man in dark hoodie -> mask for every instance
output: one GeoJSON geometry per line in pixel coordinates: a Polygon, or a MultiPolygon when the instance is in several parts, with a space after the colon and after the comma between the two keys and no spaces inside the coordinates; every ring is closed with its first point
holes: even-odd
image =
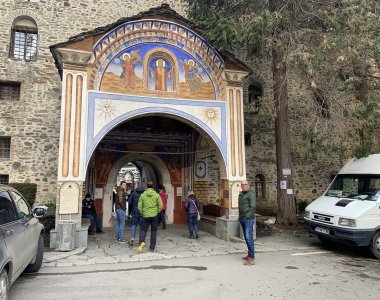
{"type": "Polygon", "coordinates": [[[140,186],[133,190],[133,191],[129,197],[128,200],[129,211],[132,217],[131,238],[128,244],[132,247],[134,244],[135,237],[136,233],[136,226],[140,224],[141,216],[139,211],[138,206],[139,199],[141,195],[145,190],[145,186],[140,186]]]}
{"type": "Polygon", "coordinates": [[[145,245],[145,239],[149,224],[151,228],[150,249],[152,252],[155,250],[157,233],[158,223],[158,216],[161,212],[162,207],[162,203],[161,199],[159,195],[153,188],[153,182],[149,180],[147,184],[147,188],[141,195],[138,204],[138,209],[142,217],[140,226],[139,245],[137,253],[141,253],[145,245]]]}
{"type": "Polygon", "coordinates": [[[241,181],[241,187],[242,191],[240,193],[238,198],[239,216],[239,220],[244,234],[244,238],[246,242],[248,249],[248,255],[242,258],[245,260],[244,265],[249,266],[255,264],[254,242],[253,237],[253,228],[255,221],[255,216],[256,198],[255,194],[249,187],[249,183],[246,181],[241,181]]]}
{"type": "Polygon", "coordinates": [[[82,202],[82,217],[85,218],[89,218],[90,220],[90,224],[88,230],[88,234],[93,236],[93,232],[94,224],[96,224],[96,232],[99,233],[103,233],[101,225],[101,221],[99,217],[96,212],[95,205],[94,201],[92,200],[91,195],[90,193],[87,193],[84,200],[82,202]]]}

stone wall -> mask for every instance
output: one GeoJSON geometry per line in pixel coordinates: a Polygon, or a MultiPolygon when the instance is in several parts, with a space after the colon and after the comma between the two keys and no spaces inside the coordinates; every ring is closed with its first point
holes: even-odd
{"type": "Polygon", "coordinates": [[[92,29],[112,23],[123,17],[127,17],[160,5],[165,2],[181,14],[185,14],[185,8],[180,1],[168,0],[163,1],[125,0],[44,0],[30,2],[22,0],[2,0],[0,10],[0,81],[12,81],[21,82],[21,90],[20,101],[0,101],[0,136],[11,136],[11,159],[0,159],[0,174],[9,174],[9,182],[30,182],[37,183],[37,203],[56,202],[58,153],[61,95],[61,81],[48,46],[66,41],[70,37],[92,29]],[[38,27],[38,55],[37,60],[28,62],[9,58],[9,53],[11,34],[11,27],[15,19],[21,16],[26,16],[34,19],[38,27]]]}

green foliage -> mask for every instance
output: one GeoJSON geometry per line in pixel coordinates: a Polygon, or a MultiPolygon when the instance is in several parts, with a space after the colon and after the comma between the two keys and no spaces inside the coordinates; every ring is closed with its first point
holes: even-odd
{"type": "Polygon", "coordinates": [[[259,202],[257,202],[256,207],[256,213],[260,215],[269,216],[276,216],[277,212],[277,207],[271,203],[259,202]]]}
{"type": "Polygon", "coordinates": [[[9,183],[9,185],[16,189],[23,195],[25,199],[31,207],[34,205],[37,191],[37,184],[31,183],[9,183]]]}
{"type": "Polygon", "coordinates": [[[237,16],[229,12],[228,9],[232,9],[231,3],[227,1],[210,0],[200,1],[188,0],[190,8],[190,16],[194,22],[204,30],[205,36],[218,50],[234,51],[243,45],[244,39],[245,37],[244,28],[238,20],[237,16]]]}
{"type": "Polygon", "coordinates": [[[297,212],[300,213],[304,213],[305,211],[305,209],[309,203],[306,201],[302,200],[302,201],[297,202],[297,212]]]}
{"type": "Polygon", "coordinates": [[[379,109],[379,104],[375,102],[369,102],[360,106],[352,112],[353,116],[357,120],[358,124],[357,128],[349,133],[350,138],[356,142],[353,146],[352,155],[359,158],[368,156],[370,154],[378,152],[379,149],[374,149],[373,144],[375,130],[378,125],[377,119],[378,120],[380,116],[379,109]]]}

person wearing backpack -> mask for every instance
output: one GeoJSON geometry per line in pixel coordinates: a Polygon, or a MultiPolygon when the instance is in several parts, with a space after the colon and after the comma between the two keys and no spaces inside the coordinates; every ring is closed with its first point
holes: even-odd
{"type": "Polygon", "coordinates": [[[187,193],[187,198],[185,204],[185,209],[187,213],[188,217],[189,234],[189,239],[197,239],[199,238],[198,231],[197,222],[198,224],[199,209],[200,205],[198,199],[197,199],[195,194],[192,190],[187,193]]]}

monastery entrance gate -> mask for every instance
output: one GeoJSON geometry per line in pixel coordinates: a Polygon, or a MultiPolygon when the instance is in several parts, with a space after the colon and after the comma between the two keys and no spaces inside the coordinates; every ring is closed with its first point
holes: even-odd
{"type": "MultiPolygon", "coordinates": [[[[193,25],[164,5],[154,10],[140,14],[136,17],[121,19],[115,23],[71,38],[66,42],[52,46],[51,50],[62,79],[61,129],[60,138],[56,226],[69,221],[76,224],[76,246],[86,245],[87,241],[87,228],[81,227],[81,201],[84,194],[91,188],[97,204],[107,219],[109,212],[109,198],[115,170],[124,163],[134,161],[146,161],[160,169],[162,179],[169,190],[172,212],[172,221],[179,224],[185,222],[182,204],[187,190],[195,190],[203,205],[214,204],[220,206],[222,218],[218,218],[219,236],[226,239],[231,235],[238,235],[237,208],[237,196],[240,189],[239,182],[245,178],[244,126],[242,92],[242,81],[249,73],[249,69],[230,55],[221,55],[193,29],[193,25]]],[[[53,230],[51,237],[54,245],[55,234],[53,230]]]]}

